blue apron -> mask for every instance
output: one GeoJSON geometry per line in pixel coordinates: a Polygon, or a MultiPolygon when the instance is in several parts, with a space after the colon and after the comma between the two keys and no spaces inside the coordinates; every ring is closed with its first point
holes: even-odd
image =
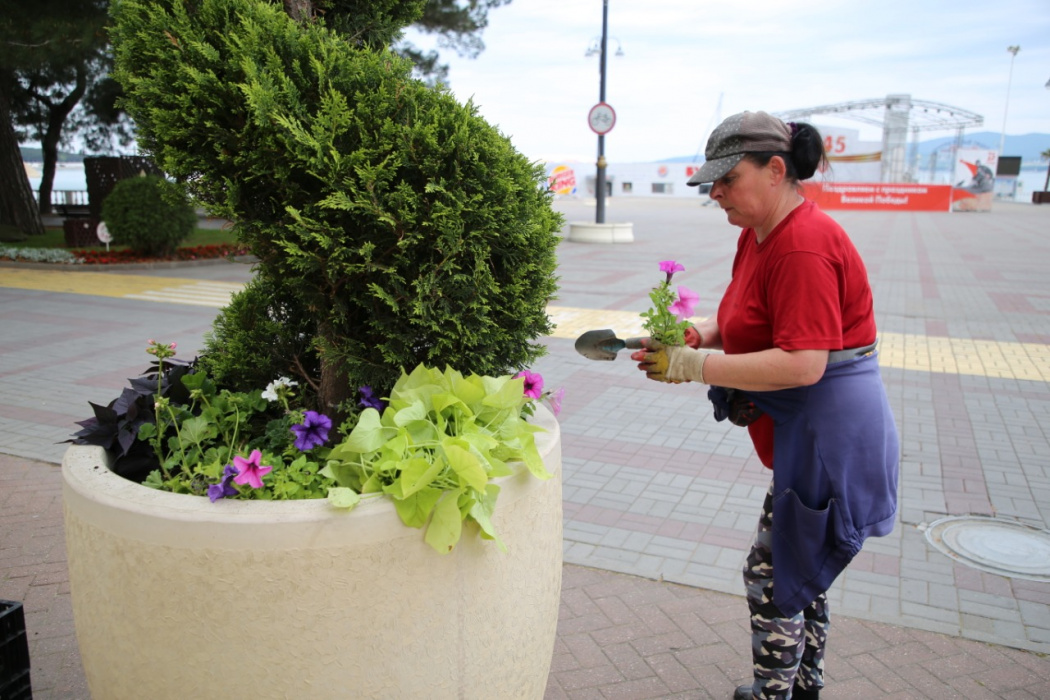
{"type": "Polygon", "coordinates": [[[812,386],[765,392],[746,392],[756,405],[774,420],[773,482],[773,521],[774,603],[784,616],[794,616],[828,588],[858,552],[867,536],[885,536],[892,531],[896,515],[899,466],[899,439],[877,362],[877,353],[828,365],[821,380],[812,386]]]}

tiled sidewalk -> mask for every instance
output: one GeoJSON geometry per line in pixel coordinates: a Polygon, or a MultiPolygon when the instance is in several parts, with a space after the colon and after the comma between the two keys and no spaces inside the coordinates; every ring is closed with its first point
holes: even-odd
{"type": "MultiPolygon", "coordinates": [[[[568,564],[564,568],[561,614],[546,699],[724,698],[749,675],[750,654],[746,604],[737,596],[568,564]]],[[[828,662],[828,698],[1043,698],[1050,695],[1050,660],[1030,652],[836,615],[828,662]]],[[[57,465],[0,455],[0,599],[23,601],[30,644],[35,700],[87,700],[89,696],[75,641],[62,531],[61,476],[57,465]]]]}
{"type": "MultiPolygon", "coordinates": [[[[1050,583],[993,575],[953,561],[929,545],[922,529],[943,515],[990,514],[1046,530],[1050,511],[1050,387],[1046,375],[1050,342],[1049,207],[999,204],[992,214],[845,213],[838,215],[867,261],[883,340],[883,374],[902,435],[901,519],[892,536],[871,541],[831,591],[834,618],[826,697],[1050,697],[1050,662],[1041,654],[1050,651],[1050,583]]],[[[609,220],[634,220],[635,244],[560,246],[561,293],[551,311],[559,326],[538,366],[550,386],[567,388],[561,421],[565,470],[565,578],[561,622],[548,698],[723,697],[749,674],[747,618],[739,572],[769,475],[754,458],[745,432],[713,421],[702,389],[649,383],[625,357],[610,363],[589,362],[574,353],[571,340],[585,327],[611,327],[627,335],[656,280],[658,260],[676,258],[688,268],[679,281],[701,293],[700,315],[711,314],[727,278],[736,236],[719,211],[690,200],[613,200],[609,220]]],[[[0,454],[0,507],[0,597],[27,601],[37,698],[86,698],[68,607],[62,547],[59,473],[43,462],[58,462],[73,422],[88,415],[87,401],[106,402],[145,365],[142,344],[146,336],[175,340],[188,356],[198,347],[221,296],[247,279],[245,267],[207,266],[182,269],[108,271],[84,290],[85,273],[68,273],[60,284],[0,266],[0,454]]],[[[561,202],[570,219],[587,220],[594,212],[586,203],[561,202]]]]}

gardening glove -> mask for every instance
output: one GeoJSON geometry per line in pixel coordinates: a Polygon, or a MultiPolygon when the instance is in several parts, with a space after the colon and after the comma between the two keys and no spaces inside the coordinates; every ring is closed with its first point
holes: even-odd
{"type": "Polygon", "coordinates": [[[688,347],[674,346],[665,346],[654,340],[650,340],[645,343],[645,349],[632,354],[632,359],[639,361],[638,368],[645,372],[649,378],[658,381],[677,383],[693,381],[703,381],[702,367],[707,354],[688,347]]]}
{"type": "Polygon", "coordinates": [[[698,349],[702,343],[702,336],[695,326],[691,325],[685,330],[684,335],[685,345],[691,348],[698,349]]]}

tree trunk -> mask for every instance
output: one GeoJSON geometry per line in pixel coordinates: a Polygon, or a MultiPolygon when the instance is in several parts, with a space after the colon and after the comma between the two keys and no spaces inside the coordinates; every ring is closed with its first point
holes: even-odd
{"type": "Polygon", "coordinates": [[[76,83],[74,88],[59,104],[48,104],[47,128],[41,140],[43,156],[43,169],[38,196],[39,210],[41,214],[49,214],[52,209],[51,203],[54,177],[57,165],[59,147],[63,128],[67,117],[79,102],[87,90],[87,75],[83,64],[78,64],[76,71],[76,83]]]}
{"type": "Polygon", "coordinates": [[[331,329],[322,324],[319,331],[324,340],[320,354],[321,372],[320,383],[318,391],[320,404],[324,411],[332,420],[333,425],[339,426],[347,416],[338,408],[341,403],[352,397],[353,391],[350,386],[349,378],[343,370],[340,362],[331,359],[323,348],[337,346],[337,342],[331,338],[331,329]]]}
{"type": "Polygon", "coordinates": [[[284,0],[284,6],[287,14],[296,22],[303,22],[312,19],[313,15],[313,5],[312,0],[284,0]]]}
{"type": "Polygon", "coordinates": [[[0,184],[0,224],[10,225],[29,235],[43,235],[45,231],[33,194],[20,152],[18,139],[14,131],[7,97],[0,89],[0,184]]]}

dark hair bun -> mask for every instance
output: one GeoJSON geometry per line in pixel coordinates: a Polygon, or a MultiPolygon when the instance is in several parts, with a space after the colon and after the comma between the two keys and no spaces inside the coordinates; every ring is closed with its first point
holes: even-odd
{"type": "Polygon", "coordinates": [[[823,140],[818,130],[810,124],[804,123],[792,123],[791,158],[799,180],[805,180],[811,178],[820,166],[827,163],[823,140]]]}

